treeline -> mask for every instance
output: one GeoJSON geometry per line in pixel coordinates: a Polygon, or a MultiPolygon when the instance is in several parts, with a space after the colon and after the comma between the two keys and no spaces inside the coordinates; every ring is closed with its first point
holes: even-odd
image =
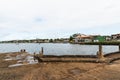
{"type": "Polygon", "coordinates": [[[12,40],[8,41],[1,41],[0,43],[29,43],[34,41],[32,40],[12,40]]]}
{"type": "Polygon", "coordinates": [[[39,39],[25,40],[15,40],[5,41],[1,41],[0,43],[68,43],[69,42],[69,38],[59,38],[61,39],[58,38],[56,39],[39,39]]]}

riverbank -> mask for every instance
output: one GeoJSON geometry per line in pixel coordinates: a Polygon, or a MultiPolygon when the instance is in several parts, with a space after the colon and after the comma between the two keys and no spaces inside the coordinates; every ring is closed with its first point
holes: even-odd
{"type": "Polygon", "coordinates": [[[74,42],[70,44],[75,44],[88,45],[120,45],[120,42],[118,41],[107,41],[105,42],[86,42],[74,43],[74,42]]]}
{"type": "MultiPolygon", "coordinates": [[[[6,62],[5,58],[8,54],[13,57],[19,54],[20,53],[8,53],[4,54],[0,54],[0,80],[118,80],[120,79],[119,74],[120,76],[120,69],[119,71],[120,66],[120,62],[119,60],[111,64],[99,63],[88,63],[72,62],[67,63],[65,62],[44,62],[37,64],[31,64],[22,66],[14,67],[10,67],[8,66],[14,64],[19,60],[7,60],[6,62]],[[112,74],[113,73],[115,74],[112,74]]],[[[108,56],[111,57],[113,56],[108,56]]]]}

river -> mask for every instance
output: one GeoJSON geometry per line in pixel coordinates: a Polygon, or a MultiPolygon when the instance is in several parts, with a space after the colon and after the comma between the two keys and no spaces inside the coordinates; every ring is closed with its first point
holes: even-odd
{"type": "MultiPolygon", "coordinates": [[[[49,55],[92,55],[96,54],[96,53],[98,50],[98,46],[96,45],[83,45],[77,44],[61,43],[40,43],[42,44],[34,43],[21,43],[17,44],[13,43],[1,43],[0,46],[0,53],[11,52],[17,52],[21,50],[22,49],[26,49],[26,51],[32,54],[35,53],[33,52],[39,53],[39,52],[41,49],[42,46],[44,49],[44,54],[49,55]]],[[[118,51],[118,46],[103,46],[103,51],[105,54],[111,52],[118,51]]]]}

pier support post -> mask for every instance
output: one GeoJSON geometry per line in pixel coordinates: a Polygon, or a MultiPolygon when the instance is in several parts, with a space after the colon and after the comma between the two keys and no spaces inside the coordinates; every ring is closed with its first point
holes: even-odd
{"type": "Polygon", "coordinates": [[[43,55],[44,52],[43,47],[41,47],[41,52],[43,55]]]}
{"type": "Polygon", "coordinates": [[[35,60],[36,53],[34,51],[34,62],[35,60]]]}
{"type": "Polygon", "coordinates": [[[99,45],[99,50],[97,54],[98,58],[100,59],[104,58],[102,49],[102,45],[99,45]]]}
{"type": "Polygon", "coordinates": [[[119,47],[119,53],[120,51],[120,43],[118,47],[119,47]]]}
{"type": "Polygon", "coordinates": [[[43,47],[41,47],[40,56],[41,57],[42,57],[44,52],[43,47]]]}

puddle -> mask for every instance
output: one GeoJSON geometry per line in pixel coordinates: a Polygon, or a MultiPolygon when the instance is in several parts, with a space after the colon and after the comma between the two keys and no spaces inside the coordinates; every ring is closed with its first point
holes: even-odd
{"type": "Polygon", "coordinates": [[[77,68],[73,68],[75,69],[68,70],[68,72],[74,75],[80,75],[78,74],[82,73],[87,71],[82,69],[77,68]]]}

